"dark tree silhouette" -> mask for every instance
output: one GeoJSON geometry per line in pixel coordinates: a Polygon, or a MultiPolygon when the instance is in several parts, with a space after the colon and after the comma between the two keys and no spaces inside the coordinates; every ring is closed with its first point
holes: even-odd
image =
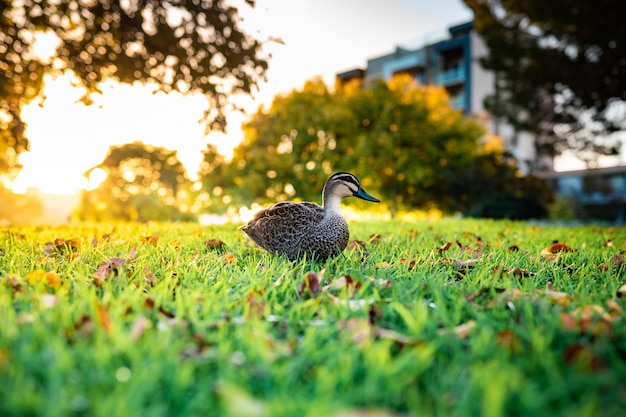
{"type": "Polygon", "coordinates": [[[539,155],[555,156],[566,150],[573,150],[583,159],[593,160],[598,154],[611,155],[618,153],[620,145],[619,136],[612,134],[626,128],[626,117],[616,109],[626,101],[626,26],[623,22],[626,11],[626,2],[619,0],[597,0],[592,2],[576,0],[463,0],[474,12],[476,28],[488,44],[489,54],[482,62],[485,67],[494,71],[498,75],[497,94],[489,98],[487,105],[492,112],[505,118],[517,128],[536,133],[539,155]]]}

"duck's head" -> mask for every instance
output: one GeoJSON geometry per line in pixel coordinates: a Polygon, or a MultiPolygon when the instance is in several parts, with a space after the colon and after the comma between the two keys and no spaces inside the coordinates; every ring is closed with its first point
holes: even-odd
{"type": "Polygon", "coordinates": [[[347,172],[337,172],[328,179],[324,187],[323,196],[325,206],[331,202],[331,200],[337,200],[339,201],[344,198],[353,196],[367,201],[376,202],[380,202],[380,200],[364,191],[361,186],[357,177],[347,172]]]}

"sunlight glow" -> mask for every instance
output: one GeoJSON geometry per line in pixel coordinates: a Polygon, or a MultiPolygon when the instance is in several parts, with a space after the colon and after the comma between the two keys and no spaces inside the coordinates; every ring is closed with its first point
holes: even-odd
{"type": "MultiPolygon", "coordinates": [[[[212,133],[207,137],[200,122],[206,102],[203,97],[190,95],[155,93],[155,87],[139,85],[122,85],[108,81],[102,87],[103,95],[94,95],[92,105],[87,106],[79,101],[85,91],[74,86],[71,74],[55,78],[46,75],[44,91],[46,100],[42,106],[36,103],[30,103],[24,107],[22,115],[27,124],[26,134],[31,143],[31,151],[20,155],[20,161],[24,167],[10,188],[23,194],[28,188],[37,188],[46,193],[70,195],[81,189],[93,186],[83,175],[86,171],[102,162],[111,145],[120,145],[136,141],[178,151],[177,156],[186,168],[191,179],[196,179],[199,165],[202,160],[202,152],[209,142],[214,143],[220,152],[229,157],[242,136],[212,133]]],[[[235,114],[232,118],[235,124],[243,118],[235,114]]]]}

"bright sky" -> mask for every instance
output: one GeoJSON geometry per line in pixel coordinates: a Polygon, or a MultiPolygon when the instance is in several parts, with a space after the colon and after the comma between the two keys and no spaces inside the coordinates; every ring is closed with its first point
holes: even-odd
{"type": "MultiPolygon", "coordinates": [[[[14,191],[23,192],[29,187],[36,187],[47,193],[70,194],[87,185],[83,173],[103,160],[110,146],[137,141],[176,150],[192,179],[202,158],[201,152],[208,142],[216,144],[222,153],[229,155],[242,137],[240,126],[245,117],[237,113],[229,117],[229,128],[227,136],[213,133],[206,137],[202,126],[198,122],[202,116],[204,101],[198,97],[183,97],[177,94],[153,95],[149,89],[141,86],[106,85],[102,96],[94,96],[95,104],[88,107],[76,102],[82,92],[71,88],[70,79],[61,78],[46,83],[45,94],[47,98],[43,107],[33,104],[24,108],[23,118],[28,124],[27,135],[31,142],[31,150],[20,157],[23,168],[13,185],[14,191]]],[[[269,104],[274,95],[302,87],[305,81],[321,75],[331,86],[336,73],[357,67],[365,67],[367,59],[391,52],[399,45],[417,47],[427,40],[432,41],[444,36],[449,26],[471,20],[472,12],[459,0],[288,0],[257,0],[256,8],[241,7],[245,28],[260,39],[279,38],[284,42],[269,42],[267,50],[272,53],[266,81],[246,106],[251,114],[260,103],[269,104]]]]}

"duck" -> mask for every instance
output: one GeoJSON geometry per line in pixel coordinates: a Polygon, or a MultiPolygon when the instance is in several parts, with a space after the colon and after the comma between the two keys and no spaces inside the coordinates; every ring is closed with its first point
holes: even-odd
{"type": "Polygon", "coordinates": [[[322,190],[323,207],[311,202],[280,202],[257,212],[252,220],[240,227],[257,245],[273,255],[282,255],[292,261],[300,260],[304,258],[308,260],[321,261],[336,257],[343,252],[349,241],[349,230],[347,222],[340,212],[341,201],[347,197],[354,197],[371,202],[380,203],[379,199],[369,194],[361,187],[359,179],[353,174],[346,172],[336,172],[329,177],[322,190]]]}

